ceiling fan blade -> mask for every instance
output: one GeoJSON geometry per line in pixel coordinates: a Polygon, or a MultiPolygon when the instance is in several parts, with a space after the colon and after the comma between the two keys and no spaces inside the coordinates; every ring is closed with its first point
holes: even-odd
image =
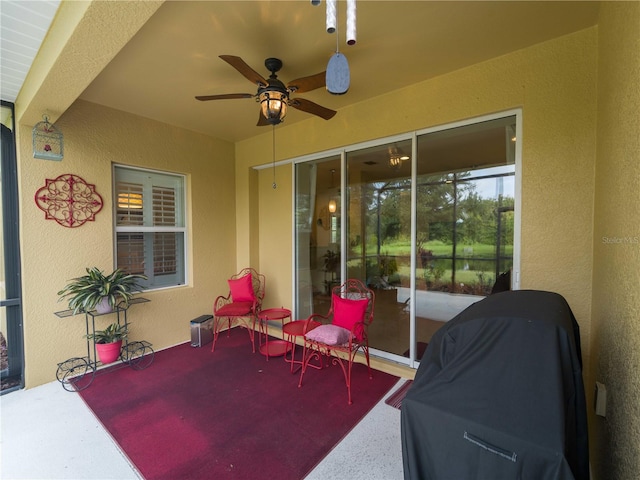
{"type": "Polygon", "coordinates": [[[254,70],[245,62],[240,57],[228,55],[221,55],[218,57],[227,62],[237,70],[251,82],[258,85],[267,86],[268,82],[258,73],[254,70]]]}
{"type": "Polygon", "coordinates": [[[295,99],[290,99],[289,104],[292,107],[302,111],[316,115],[326,120],[330,119],[338,112],[319,105],[311,101],[307,100],[303,98],[297,98],[295,99]]]}
{"type": "Polygon", "coordinates": [[[310,76],[305,77],[294,80],[288,83],[287,88],[292,92],[297,92],[301,93],[310,91],[325,86],[326,82],[326,72],[322,72],[317,74],[310,76]]]}
{"type": "Polygon", "coordinates": [[[202,101],[216,100],[225,99],[236,99],[249,98],[253,98],[254,96],[253,94],[245,93],[238,93],[234,94],[226,94],[214,95],[196,96],[195,99],[202,101]]]}

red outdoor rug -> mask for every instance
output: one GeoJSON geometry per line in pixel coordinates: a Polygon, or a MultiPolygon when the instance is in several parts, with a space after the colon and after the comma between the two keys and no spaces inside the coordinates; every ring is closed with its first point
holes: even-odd
{"type": "Polygon", "coordinates": [[[303,388],[298,388],[299,374],[292,375],[282,357],[273,357],[268,361],[259,353],[253,354],[246,331],[234,328],[230,338],[221,335],[212,354],[210,347],[194,348],[187,343],[156,353],[154,362],[144,370],[134,370],[128,367],[115,369],[97,375],[90,387],[79,393],[146,480],[165,479],[254,479],[258,478],[301,479],[354,427],[397,381],[397,377],[376,370],[372,379],[368,378],[366,365],[354,364],[352,376],[352,405],[347,405],[347,392],[340,367],[332,366],[320,371],[309,369],[305,375],[303,388]]]}
{"type": "Polygon", "coordinates": [[[400,387],[384,401],[386,404],[398,409],[401,409],[402,402],[406,395],[413,382],[412,380],[406,380],[404,384],[400,387]]]}

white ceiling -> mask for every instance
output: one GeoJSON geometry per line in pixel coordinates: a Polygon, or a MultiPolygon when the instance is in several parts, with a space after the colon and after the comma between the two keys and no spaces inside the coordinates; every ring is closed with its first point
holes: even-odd
{"type": "MultiPolygon", "coordinates": [[[[240,56],[256,71],[266,78],[268,74],[263,61],[268,57],[278,57],[285,63],[278,76],[284,82],[324,71],[329,59],[336,49],[336,36],[325,32],[325,4],[315,7],[307,0],[287,1],[166,1],[84,91],[79,98],[227,140],[236,141],[265,132],[257,123],[259,106],[251,99],[221,100],[200,103],[193,96],[230,93],[256,93],[257,88],[218,56],[222,54],[240,56]]],[[[599,2],[507,1],[357,1],[357,44],[348,47],[344,39],[346,1],[338,3],[338,48],[348,58],[351,74],[351,87],[345,95],[331,95],[324,88],[297,95],[337,111],[350,105],[437,76],[547,40],[596,25],[599,2]]],[[[5,3],[13,6],[25,3],[2,0],[2,63],[3,75],[2,98],[6,100],[4,83],[5,43],[10,53],[22,43],[5,42],[5,3]]],[[[284,125],[304,120],[325,122],[309,114],[290,109],[284,125]]],[[[37,17],[28,14],[27,24],[37,17]]],[[[42,29],[34,22],[32,30],[42,29]]],[[[39,3],[55,5],[56,1],[39,3]]]]}
{"type": "Polygon", "coordinates": [[[60,0],[38,1],[30,1],[0,0],[0,99],[11,102],[15,102],[21,87],[59,6],[60,0]]]}

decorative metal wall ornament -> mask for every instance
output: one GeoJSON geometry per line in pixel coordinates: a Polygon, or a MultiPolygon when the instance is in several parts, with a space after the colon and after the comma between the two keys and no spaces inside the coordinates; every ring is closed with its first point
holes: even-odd
{"type": "Polygon", "coordinates": [[[81,177],[71,174],[64,174],[54,179],[46,179],[46,184],[35,193],[35,201],[38,207],[45,212],[45,219],[54,220],[61,225],[68,228],[73,228],[81,226],[86,222],[95,220],[95,215],[100,212],[103,206],[103,199],[95,190],[95,185],[89,184],[81,177]]]}
{"type": "Polygon", "coordinates": [[[62,134],[54,125],[50,123],[47,115],[43,115],[43,120],[35,125],[32,131],[33,149],[33,158],[60,161],[63,157],[64,143],[62,134]]]}

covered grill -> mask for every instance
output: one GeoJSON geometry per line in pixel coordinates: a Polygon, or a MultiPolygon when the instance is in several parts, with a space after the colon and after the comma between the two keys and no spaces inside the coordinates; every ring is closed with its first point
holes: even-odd
{"type": "Polygon", "coordinates": [[[578,325],[566,301],[558,294],[540,291],[509,291],[490,296],[466,309],[436,332],[425,353],[413,383],[402,404],[402,448],[405,479],[546,479],[589,479],[586,409],[578,325]]]}

